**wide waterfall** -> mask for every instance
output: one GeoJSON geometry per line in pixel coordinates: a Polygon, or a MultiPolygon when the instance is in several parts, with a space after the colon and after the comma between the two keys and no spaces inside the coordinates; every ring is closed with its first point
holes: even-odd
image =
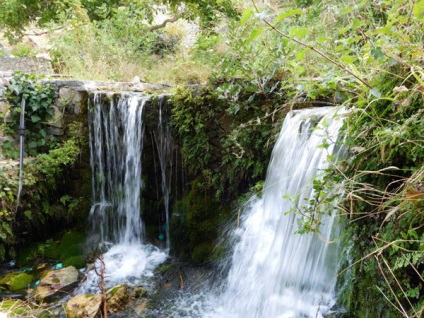
{"type": "Polygon", "coordinates": [[[338,267],[338,253],[339,245],[336,240],[340,233],[341,226],[336,217],[329,215],[323,218],[318,234],[297,234],[299,222],[308,217],[302,214],[302,206],[314,195],[313,182],[329,165],[327,157],[332,154],[338,155],[341,150],[336,143],[342,120],[333,118],[335,114],[335,108],[316,108],[291,112],[287,115],[272,154],[268,169],[262,197],[253,199],[244,210],[241,228],[237,230],[237,241],[235,245],[224,293],[219,299],[219,310],[222,317],[320,317],[334,305],[334,292],[338,267]],[[325,141],[329,147],[319,147],[325,141]],[[299,212],[292,210],[295,206],[299,212]]]}
{"type": "MultiPolygon", "coordinates": [[[[109,93],[95,93],[89,109],[90,151],[90,160],[92,175],[92,207],[90,212],[91,240],[107,249],[102,258],[106,264],[106,285],[110,286],[122,282],[137,284],[143,276],[151,276],[153,269],[167,258],[167,253],[155,247],[144,242],[144,228],[141,216],[141,195],[143,187],[142,176],[142,168],[143,138],[144,128],[142,116],[144,107],[150,97],[136,94],[120,94],[118,99],[109,93]]],[[[98,292],[97,284],[98,276],[91,271],[80,292],[98,292]]]]}

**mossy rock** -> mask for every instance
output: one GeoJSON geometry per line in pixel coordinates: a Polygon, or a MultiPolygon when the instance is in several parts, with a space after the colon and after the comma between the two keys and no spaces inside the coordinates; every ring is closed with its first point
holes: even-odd
{"type": "Polygon", "coordinates": [[[27,288],[31,283],[32,282],[34,277],[33,276],[26,273],[9,273],[9,274],[4,277],[4,278],[0,280],[0,285],[2,285],[6,286],[8,290],[13,291],[15,291],[27,288]]]}
{"type": "Polygon", "coordinates": [[[74,256],[70,257],[63,261],[63,265],[64,267],[73,266],[77,268],[78,269],[82,268],[86,266],[86,262],[84,257],[80,255],[81,256],[74,256]]]}
{"type": "Polygon", "coordinates": [[[85,234],[77,231],[69,231],[61,239],[58,247],[60,258],[63,261],[71,257],[76,256],[80,256],[82,253],[83,247],[85,243],[86,238],[85,234]]]}

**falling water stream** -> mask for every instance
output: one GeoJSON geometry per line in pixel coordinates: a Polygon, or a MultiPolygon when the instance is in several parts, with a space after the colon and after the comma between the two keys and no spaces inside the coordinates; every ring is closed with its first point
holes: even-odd
{"type": "MultiPolygon", "coordinates": [[[[112,94],[102,93],[95,93],[89,112],[90,146],[90,160],[92,175],[92,207],[90,213],[90,219],[92,239],[96,243],[101,243],[107,251],[102,255],[106,266],[106,287],[110,287],[116,284],[124,282],[131,284],[137,284],[144,277],[153,275],[152,270],[167,258],[167,253],[154,246],[144,243],[144,228],[141,216],[141,195],[143,187],[142,172],[143,132],[144,128],[142,116],[144,107],[150,97],[133,94],[121,94],[118,100],[112,94]]],[[[81,288],[79,292],[98,292],[97,284],[98,276],[92,271],[81,288]]]]}
{"type": "Polygon", "coordinates": [[[154,134],[158,155],[161,173],[161,189],[162,189],[164,205],[165,223],[164,222],[165,231],[166,251],[169,252],[170,248],[170,241],[169,218],[169,201],[171,184],[170,183],[172,179],[172,164],[170,168],[167,163],[172,163],[173,141],[169,130],[169,126],[164,122],[163,105],[165,99],[161,98],[159,104],[159,111],[158,126],[155,134],[154,134]]]}
{"type": "Polygon", "coordinates": [[[24,150],[25,128],[25,112],[26,102],[25,98],[22,98],[21,103],[20,121],[19,128],[19,136],[20,140],[19,153],[19,177],[18,190],[16,202],[17,202],[16,209],[17,210],[19,206],[20,199],[22,188],[23,171],[24,167],[23,168],[24,158],[24,150]]]}
{"type": "Polygon", "coordinates": [[[335,108],[316,108],[290,112],[285,120],[272,154],[268,169],[262,197],[253,199],[244,209],[242,227],[236,231],[237,238],[225,287],[225,292],[219,298],[217,307],[221,317],[321,317],[322,313],[328,312],[335,302],[334,291],[338,266],[338,242],[341,226],[336,217],[329,214],[323,217],[319,235],[313,233],[307,234],[295,234],[299,229],[298,224],[305,216],[300,213],[290,212],[296,205],[301,211],[303,204],[313,198],[314,192],[312,182],[314,178],[318,178],[329,165],[327,158],[330,154],[340,155],[341,149],[336,143],[342,120],[333,119],[335,108]],[[328,147],[319,147],[324,141],[328,143],[328,147]],[[335,239],[335,243],[327,243],[335,239]]]}

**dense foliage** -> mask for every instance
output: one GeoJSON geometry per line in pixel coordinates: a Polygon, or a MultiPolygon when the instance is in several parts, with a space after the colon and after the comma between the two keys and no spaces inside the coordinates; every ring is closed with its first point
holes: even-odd
{"type": "Polygon", "coordinates": [[[86,21],[96,21],[108,19],[113,19],[115,15],[120,14],[119,11],[123,11],[131,17],[137,17],[141,26],[145,25],[152,22],[155,13],[160,10],[160,6],[167,6],[171,11],[180,12],[183,17],[190,19],[194,19],[199,16],[202,23],[206,26],[212,26],[221,15],[233,17],[238,14],[230,0],[212,1],[214,0],[163,0],[159,1],[149,0],[109,0],[105,1],[93,0],[52,0],[41,2],[26,0],[3,0],[0,15],[0,27],[6,29],[6,34],[10,39],[19,38],[23,34],[25,29],[31,22],[35,22],[41,27],[53,22],[61,22],[68,20],[76,19],[86,21]]]}
{"type": "Polygon", "coordinates": [[[80,135],[84,132],[79,123],[70,123],[67,130],[70,135],[66,140],[60,141],[55,137],[48,134],[48,127],[47,122],[53,114],[53,104],[55,92],[54,87],[48,83],[41,83],[35,75],[17,73],[8,86],[6,93],[9,109],[2,127],[2,132],[10,137],[1,144],[3,156],[15,159],[20,155],[13,137],[16,137],[21,113],[21,102],[25,103],[24,121],[25,125],[25,154],[21,196],[17,199],[19,180],[19,167],[11,162],[10,167],[3,167],[0,172],[0,260],[10,257],[16,257],[14,247],[36,238],[45,238],[51,231],[44,229],[56,223],[64,225],[75,223],[81,214],[78,209],[82,202],[82,198],[75,198],[69,195],[69,189],[63,189],[68,170],[78,159],[87,137],[80,135]]]}
{"type": "MultiPolygon", "coordinates": [[[[10,115],[6,117],[7,125],[2,129],[6,134],[15,135],[20,127],[20,118],[22,111],[22,106],[25,107],[24,120],[25,136],[26,144],[25,151],[31,156],[38,154],[36,153],[44,152],[55,147],[56,142],[56,138],[48,134],[48,129],[47,122],[52,116],[54,112],[52,106],[55,93],[53,86],[47,83],[40,83],[36,75],[18,73],[11,81],[7,88],[6,94],[10,107],[10,115]]],[[[19,153],[17,149],[13,149],[13,142],[9,142],[3,143],[2,148],[7,151],[4,153],[15,159],[19,153]]]]}

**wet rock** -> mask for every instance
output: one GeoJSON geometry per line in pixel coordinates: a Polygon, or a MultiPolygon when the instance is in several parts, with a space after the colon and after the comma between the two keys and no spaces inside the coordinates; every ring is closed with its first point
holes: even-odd
{"type": "Polygon", "coordinates": [[[131,293],[131,297],[135,299],[139,299],[145,297],[147,297],[148,292],[147,291],[144,287],[138,286],[137,287],[133,287],[133,289],[131,293]]]}
{"type": "Polygon", "coordinates": [[[72,298],[66,303],[65,310],[67,318],[93,318],[97,316],[100,311],[100,307],[102,302],[102,296],[99,294],[92,294],[86,295],[82,294],[76,296],[72,298]]]}
{"type": "Polygon", "coordinates": [[[40,302],[43,301],[49,302],[61,297],[67,295],[69,291],[76,287],[78,285],[79,277],[79,272],[75,267],[71,266],[62,269],[53,271],[49,271],[36,288],[34,294],[35,299],[40,302]]]}

